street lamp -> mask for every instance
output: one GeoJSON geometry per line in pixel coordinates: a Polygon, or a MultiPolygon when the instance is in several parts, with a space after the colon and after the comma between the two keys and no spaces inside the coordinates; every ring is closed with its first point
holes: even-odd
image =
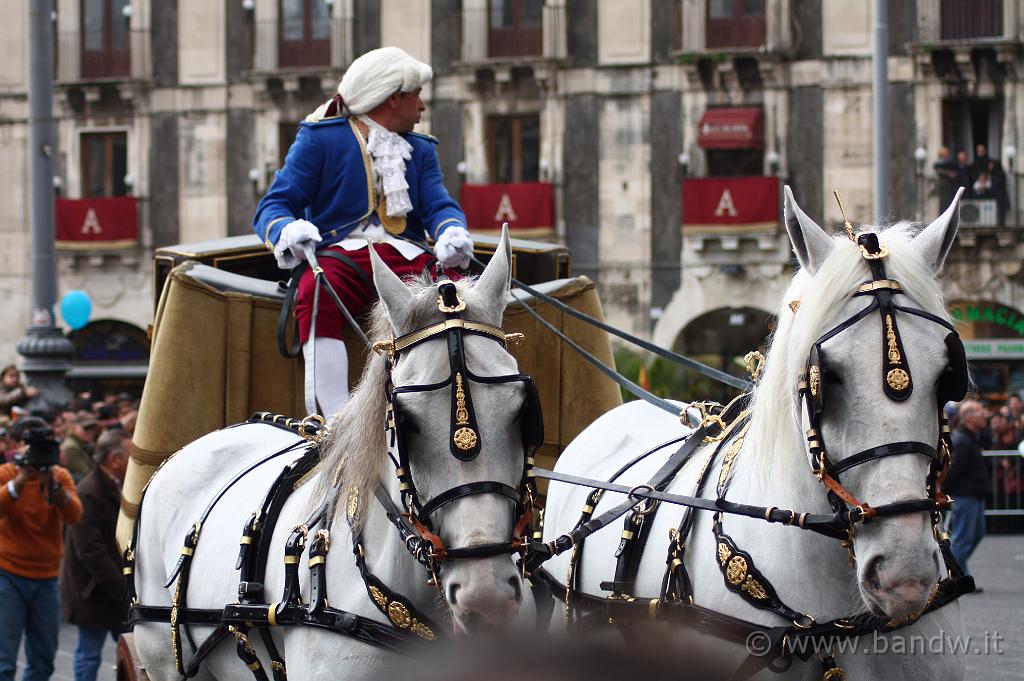
{"type": "Polygon", "coordinates": [[[769,169],[769,173],[774,176],[778,173],[781,162],[780,156],[776,150],[772,149],[766,155],[766,159],[769,169]]]}
{"type": "Polygon", "coordinates": [[[689,153],[684,151],[678,155],[678,162],[681,167],[683,176],[685,177],[688,176],[689,169],[690,163],[690,157],[689,153]]]}
{"type": "Polygon", "coordinates": [[[1017,179],[1015,169],[1015,161],[1017,150],[1014,145],[1009,144],[1004,147],[1003,153],[1007,163],[1007,176],[1011,185],[1012,190],[1011,195],[1011,204],[1010,209],[1013,213],[1013,219],[1014,227],[1019,229],[1019,211],[1017,203],[1018,196],[1017,185],[1017,179]]]}
{"type": "Polygon", "coordinates": [[[924,183],[925,165],[927,158],[927,151],[924,147],[919,145],[914,149],[915,171],[915,188],[917,219],[919,221],[923,220],[924,208],[924,183]]]}

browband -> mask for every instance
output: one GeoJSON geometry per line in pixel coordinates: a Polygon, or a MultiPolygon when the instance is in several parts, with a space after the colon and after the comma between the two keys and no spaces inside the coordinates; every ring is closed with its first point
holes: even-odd
{"type": "Polygon", "coordinates": [[[522,339],[522,334],[507,334],[499,327],[481,322],[453,318],[418,330],[390,340],[374,342],[373,350],[379,354],[386,352],[394,354],[452,329],[461,329],[466,332],[491,337],[505,346],[507,342],[517,342],[522,339]]]}

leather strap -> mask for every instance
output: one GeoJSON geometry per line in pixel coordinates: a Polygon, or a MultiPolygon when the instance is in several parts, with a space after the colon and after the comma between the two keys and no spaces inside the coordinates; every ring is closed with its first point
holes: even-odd
{"type": "Polygon", "coordinates": [[[827,471],[834,479],[838,480],[841,473],[856,466],[892,455],[920,453],[924,455],[937,464],[939,460],[939,454],[935,447],[922,442],[908,441],[900,441],[881,445],[861,451],[827,467],[827,471]]]}

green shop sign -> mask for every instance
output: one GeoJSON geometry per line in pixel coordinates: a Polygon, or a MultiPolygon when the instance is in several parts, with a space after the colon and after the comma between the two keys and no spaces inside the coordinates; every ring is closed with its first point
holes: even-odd
{"type": "Polygon", "coordinates": [[[1005,327],[1024,337],[1024,316],[1011,308],[995,305],[972,305],[956,304],[950,308],[950,315],[958,322],[986,322],[1005,327]]]}
{"type": "Polygon", "coordinates": [[[1011,359],[1024,360],[1024,342],[1015,341],[1011,339],[975,339],[963,341],[967,357],[973,360],[984,359],[1011,359]]]}

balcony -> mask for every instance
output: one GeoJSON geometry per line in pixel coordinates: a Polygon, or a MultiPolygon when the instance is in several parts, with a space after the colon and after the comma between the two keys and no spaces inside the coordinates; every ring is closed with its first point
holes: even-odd
{"type": "Polygon", "coordinates": [[[472,64],[485,61],[512,62],[548,59],[561,59],[567,57],[566,10],[564,4],[547,3],[542,0],[492,0],[482,6],[480,2],[468,2],[462,14],[461,47],[462,61],[472,64]]]}
{"type": "Polygon", "coordinates": [[[77,31],[57,34],[56,81],[64,83],[76,83],[94,81],[148,80],[151,75],[150,31],[140,29],[134,29],[118,33],[106,32],[85,32],[77,31]]]}
{"type": "Polygon", "coordinates": [[[352,62],[352,19],[348,16],[335,16],[323,21],[303,21],[293,25],[277,20],[265,20],[256,22],[253,67],[256,72],[268,74],[283,71],[321,70],[327,68],[342,69],[352,62]]]}
{"type": "Polygon", "coordinates": [[[701,257],[713,259],[721,257],[731,261],[741,249],[743,242],[756,242],[755,251],[774,251],[777,247],[777,237],[781,223],[779,178],[774,176],[692,177],[683,181],[683,235],[688,247],[701,257]]]}
{"type": "Polygon", "coordinates": [[[534,239],[555,237],[554,191],[552,183],[540,182],[520,182],[518,183],[464,184],[461,191],[460,202],[466,214],[469,227],[474,233],[499,234],[503,223],[508,222],[512,238],[534,239]]]}
{"type": "Polygon", "coordinates": [[[58,198],[56,208],[56,245],[59,250],[70,251],[104,251],[135,248],[138,243],[138,200],[133,197],[117,196],[80,199],[58,198]]]}
{"type": "Polygon", "coordinates": [[[940,35],[942,40],[964,40],[980,38],[998,38],[1004,35],[1003,0],[941,0],[940,25],[940,35]]]}

